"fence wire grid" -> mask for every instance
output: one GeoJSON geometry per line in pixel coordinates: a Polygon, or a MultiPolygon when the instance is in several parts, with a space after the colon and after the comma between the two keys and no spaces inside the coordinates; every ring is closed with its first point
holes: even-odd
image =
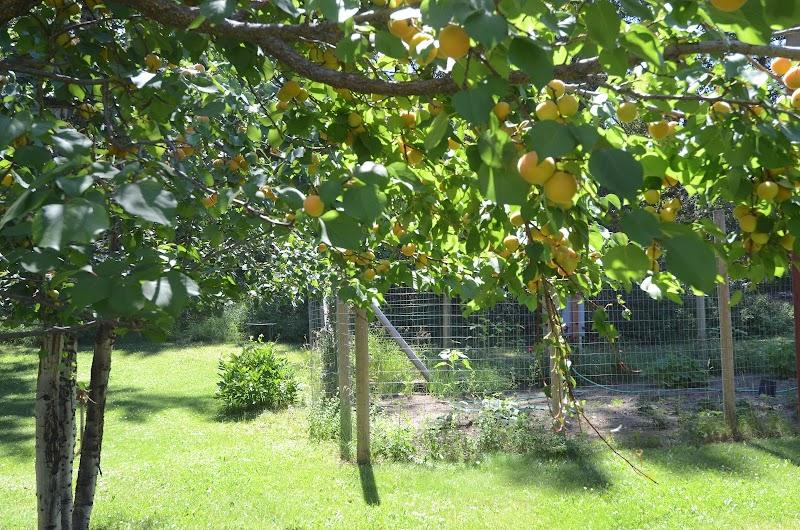
{"type": "MultiPolygon", "coordinates": [[[[451,401],[465,396],[480,397],[540,391],[549,381],[548,355],[541,345],[544,332],[543,315],[512,301],[502,302],[489,310],[464,316],[465,306],[457,300],[398,287],[388,293],[382,311],[429,370],[431,381],[427,381],[377,319],[371,320],[369,338],[371,394],[381,396],[427,394],[451,401]]],[[[570,300],[562,312],[565,334],[572,347],[572,366],[579,394],[597,393],[655,397],[690,395],[717,402],[722,399],[719,311],[716,296],[684,295],[682,304],[651,299],[645,292],[636,289],[626,294],[608,291],[589,301],[570,300]],[[619,338],[611,344],[592,331],[591,314],[598,305],[606,307],[610,320],[619,330],[619,338]]],[[[731,308],[734,344],[735,386],[737,398],[765,395],[794,399],[796,366],[794,346],[791,281],[788,277],[751,288],[732,283],[731,291],[743,290],[741,300],[731,308]]],[[[352,330],[352,314],[337,316],[334,296],[309,302],[310,343],[320,361],[316,369],[327,395],[336,394],[336,350],[334,329],[337,319],[347,318],[352,330]]]]}

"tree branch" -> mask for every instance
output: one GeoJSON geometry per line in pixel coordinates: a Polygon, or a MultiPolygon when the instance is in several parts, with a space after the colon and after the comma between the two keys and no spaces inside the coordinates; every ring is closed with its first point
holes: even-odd
{"type": "Polygon", "coordinates": [[[0,71],[14,72],[20,74],[68,83],[84,85],[103,85],[109,82],[109,78],[78,78],[57,73],[42,70],[28,66],[5,60],[0,62],[0,71]]]}
{"type": "Polygon", "coordinates": [[[54,326],[47,328],[39,328],[31,330],[12,332],[6,332],[0,333],[0,341],[6,341],[15,339],[39,336],[45,335],[52,332],[68,333],[91,328],[102,322],[98,321],[91,321],[84,324],[69,326],[54,326]]]}
{"type": "Polygon", "coordinates": [[[0,0],[0,26],[3,26],[13,19],[26,14],[41,0],[0,0]]]}
{"type": "MultiPolygon", "coordinates": [[[[252,23],[229,19],[225,19],[214,24],[205,21],[196,29],[207,34],[259,45],[265,53],[305,78],[339,88],[346,88],[355,92],[380,94],[394,96],[431,95],[457,92],[459,88],[450,76],[409,81],[385,81],[358,74],[333,70],[314,63],[296,51],[289,43],[304,39],[319,40],[323,37],[334,39],[342,34],[336,24],[328,22],[316,25],[293,25],[252,23]]],[[[664,51],[665,58],[673,60],[684,55],[702,54],[711,55],[724,55],[732,53],[772,57],[781,56],[800,61],[800,47],[765,45],[753,45],[738,41],[723,41],[719,40],[668,45],[664,51]]],[[[124,4],[136,9],[149,18],[166,26],[185,29],[199,16],[199,9],[164,0],[119,0],[124,4]]],[[[566,81],[584,80],[588,75],[603,71],[599,59],[595,57],[556,67],[555,76],[566,81]]],[[[362,21],[378,23],[381,17],[388,17],[388,9],[359,15],[362,21]]],[[[529,78],[520,71],[511,73],[509,80],[512,84],[524,84],[530,82],[529,78]]]]}

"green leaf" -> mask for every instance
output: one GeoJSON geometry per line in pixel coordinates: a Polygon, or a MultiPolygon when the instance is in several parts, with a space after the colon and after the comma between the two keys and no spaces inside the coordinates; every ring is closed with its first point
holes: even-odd
{"type": "Polygon", "coordinates": [[[442,112],[434,119],[430,129],[424,141],[424,146],[426,150],[431,150],[439,144],[445,137],[449,128],[449,117],[446,113],[442,112]]]}
{"type": "Polygon", "coordinates": [[[111,294],[112,278],[105,276],[100,276],[83,271],[80,271],[74,278],[74,286],[68,290],[72,303],[75,307],[85,307],[105,299],[111,294]]]}
{"type": "Polygon", "coordinates": [[[371,184],[381,189],[389,183],[389,174],[387,168],[380,164],[369,161],[356,167],[353,171],[354,176],[366,184],[371,184]]]}
{"type": "Polygon", "coordinates": [[[643,169],[641,164],[631,155],[625,151],[613,148],[593,150],[589,163],[589,169],[591,174],[597,182],[612,192],[623,197],[631,200],[635,198],[643,183],[643,169]]]}
{"type": "Polygon", "coordinates": [[[620,222],[622,230],[633,240],[645,246],[649,245],[653,240],[661,235],[660,223],[653,214],[644,210],[638,208],[625,213],[620,222]]]}
{"type": "Polygon", "coordinates": [[[483,125],[487,123],[489,118],[489,113],[494,105],[489,88],[485,85],[481,85],[474,88],[460,91],[453,95],[452,102],[456,112],[473,125],[483,125]]]}
{"type": "Polygon", "coordinates": [[[361,249],[365,235],[366,235],[357,221],[344,213],[336,210],[331,210],[326,212],[319,218],[322,229],[321,240],[331,246],[354,250],[361,249]]]}
{"type": "Polygon", "coordinates": [[[526,38],[520,37],[514,37],[510,43],[508,56],[509,62],[528,76],[533,84],[538,88],[545,86],[555,75],[552,53],[550,49],[542,46],[526,38]]]}
{"type": "Polygon", "coordinates": [[[383,54],[396,59],[408,57],[408,52],[404,46],[402,41],[387,31],[380,30],[375,33],[375,46],[376,50],[383,54]]]}
{"type": "Polygon", "coordinates": [[[612,279],[624,282],[625,284],[643,278],[649,267],[649,259],[641,248],[635,245],[614,246],[606,252],[602,259],[605,270],[605,274],[612,279]]]}
{"type": "Polygon", "coordinates": [[[92,175],[67,176],[63,176],[56,179],[56,183],[68,196],[78,196],[82,194],[91,187],[94,181],[92,175]]]}
{"type": "Polygon", "coordinates": [[[94,238],[109,227],[109,220],[105,209],[100,205],[81,198],[75,198],[63,204],[47,204],[37,212],[33,220],[32,230],[34,242],[39,246],[59,250],[64,246],[70,243],[86,244],[92,242],[94,238]]]}
{"type": "Polygon", "coordinates": [[[645,26],[639,24],[631,24],[623,34],[623,39],[628,49],[635,53],[643,59],[655,65],[659,65],[663,62],[661,46],[654,34],[645,26]]]}
{"type": "Polygon", "coordinates": [[[276,195],[287,203],[291,209],[297,209],[303,207],[304,195],[298,190],[289,186],[276,189],[276,195]]]}
{"type": "Polygon", "coordinates": [[[52,136],[53,147],[66,157],[73,157],[88,154],[93,142],[86,136],[74,129],[65,128],[56,130],[52,136]]]}
{"type": "Polygon", "coordinates": [[[363,185],[349,188],[344,192],[342,205],[345,213],[354,218],[360,220],[365,223],[370,224],[378,218],[384,209],[387,200],[386,195],[373,185],[363,185]]]}
{"type": "Polygon", "coordinates": [[[476,11],[464,21],[464,26],[468,33],[477,41],[482,44],[485,48],[490,49],[504,40],[508,34],[508,24],[505,18],[499,15],[490,14],[480,11],[476,11]]]}
{"type": "Polygon", "coordinates": [[[36,274],[42,274],[55,268],[59,263],[58,254],[51,249],[45,249],[35,248],[35,249],[24,251],[19,260],[20,266],[29,273],[36,274]]]}
{"type": "Polygon", "coordinates": [[[8,145],[15,139],[25,133],[27,128],[25,123],[21,120],[5,116],[0,116],[0,149],[4,148],[8,145]]]}
{"type": "Polygon", "coordinates": [[[710,243],[705,241],[695,233],[688,233],[665,240],[663,244],[666,250],[666,259],[667,269],[671,272],[680,280],[706,293],[710,292],[714,287],[717,270],[715,256],[710,243]]]}
{"type": "Polygon", "coordinates": [[[596,0],[585,7],[585,21],[589,36],[604,47],[611,47],[615,42],[620,30],[621,20],[617,13],[613,4],[608,0],[596,0]]]}
{"type": "Polygon", "coordinates": [[[483,165],[478,172],[478,185],[481,192],[487,199],[492,200],[499,204],[517,205],[521,205],[525,203],[531,186],[525,181],[515,172],[509,172],[502,168],[496,168],[485,165],[483,165]]]}
{"type": "Polygon", "coordinates": [[[188,301],[189,296],[197,296],[199,293],[199,288],[194,280],[182,273],[177,271],[170,271],[165,276],[154,281],[146,281],[142,283],[142,295],[149,301],[158,307],[175,314],[181,311],[188,301]]]}
{"type": "Polygon", "coordinates": [[[171,192],[164,190],[160,184],[153,180],[147,180],[136,183],[132,183],[122,186],[114,197],[124,210],[130,214],[152,222],[168,226],[172,226],[175,220],[178,205],[177,201],[171,192]]]}
{"type": "Polygon", "coordinates": [[[549,120],[535,122],[528,132],[526,138],[526,145],[531,149],[536,151],[540,159],[547,157],[559,157],[574,150],[576,146],[576,141],[568,126],[554,121],[549,120]]]}

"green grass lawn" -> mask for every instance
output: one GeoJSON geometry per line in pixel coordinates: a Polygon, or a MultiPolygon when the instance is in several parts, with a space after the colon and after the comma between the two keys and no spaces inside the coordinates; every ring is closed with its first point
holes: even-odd
{"type": "MultiPolygon", "coordinates": [[[[800,528],[800,438],[644,451],[640,458],[628,452],[660,485],[645,482],[605,449],[572,461],[497,454],[476,464],[379,464],[374,467],[374,480],[361,480],[358,467],[338,461],[336,445],[308,442],[304,409],[300,407],[279,413],[267,413],[247,422],[220,421],[214,399],[217,359],[231,347],[217,346],[131,348],[114,353],[102,470],[93,521],[95,528],[529,528],[679,528],[800,528]]],[[[35,378],[35,351],[0,345],[0,529],[33,528],[35,519],[32,400],[35,378]]],[[[88,380],[89,354],[80,355],[80,380],[88,380]]],[[[285,352],[294,363],[303,364],[303,352],[286,348],[285,352]]]]}

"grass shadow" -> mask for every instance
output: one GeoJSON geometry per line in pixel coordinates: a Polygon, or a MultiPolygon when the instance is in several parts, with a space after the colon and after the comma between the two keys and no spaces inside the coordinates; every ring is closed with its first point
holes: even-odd
{"type": "Polygon", "coordinates": [[[176,395],[157,393],[131,387],[116,387],[109,386],[108,411],[118,413],[124,421],[135,423],[145,423],[149,416],[168,410],[181,409],[200,415],[212,420],[217,419],[219,411],[212,395],[176,395]]]}
{"type": "Polygon", "coordinates": [[[35,355],[31,355],[31,362],[21,361],[3,362],[0,366],[0,454],[5,454],[21,459],[30,459],[33,454],[33,444],[34,400],[35,396],[37,361],[35,355]]]}
{"type": "Polygon", "coordinates": [[[789,461],[796,467],[800,467],[800,438],[782,439],[771,439],[764,439],[752,440],[746,444],[775,457],[789,461]]]}
{"type": "Polygon", "coordinates": [[[363,497],[366,503],[371,506],[380,505],[380,499],[374,475],[373,469],[371,464],[359,464],[359,475],[363,497]]]}

